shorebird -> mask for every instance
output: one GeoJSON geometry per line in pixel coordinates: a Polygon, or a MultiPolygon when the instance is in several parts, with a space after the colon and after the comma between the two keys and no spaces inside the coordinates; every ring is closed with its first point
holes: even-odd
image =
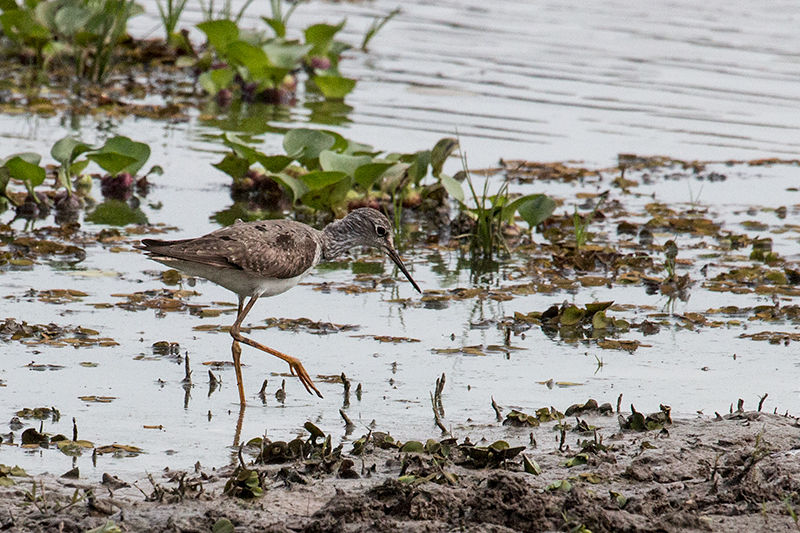
{"type": "Polygon", "coordinates": [[[229,331],[233,339],[232,352],[241,405],[246,405],[240,363],[241,350],[240,343],[244,343],[282,359],[288,363],[292,374],[296,374],[308,392],[323,397],[298,359],[263,345],[241,334],[241,324],[259,298],[278,295],[292,288],[321,261],[334,259],[353,247],[366,246],[382,249],[403,273],[417,291],[422,292],[408,272],[394,246],[392,225],[386,216],[372,208],[361,208],[330,224],[320,231],[302,223],[290,220],[266,220],[245,223],[241,221],[197,238],[169,241],[144,238],[138,248],[144,250],[151,259],[192,276],[201,277],[230,290],[238,295],[238,310],[236,319],[229,331]]]}

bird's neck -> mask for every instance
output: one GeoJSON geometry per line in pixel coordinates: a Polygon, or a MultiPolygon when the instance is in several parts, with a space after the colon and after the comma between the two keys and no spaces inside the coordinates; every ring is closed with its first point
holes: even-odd
{"type": "Polygon", "coordinates": [[[335,259],[352,248],[357,245],[350,228],[349,220],[347,218],[335,221],[324,228],[321,233],[322,251],[322,260],[328,260],[335,259]]]}

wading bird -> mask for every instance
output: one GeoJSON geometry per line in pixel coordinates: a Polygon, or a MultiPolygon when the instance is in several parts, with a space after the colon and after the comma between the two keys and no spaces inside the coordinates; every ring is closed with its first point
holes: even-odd
{"type": "Polygon", "coordinates": [[[268,220],[244,223],[239,220],[233,225],[196,238],[170,241],[143,238],[141,248],[152,259],[190,275],[204,278],[230,290],[238,295],[238,314],[229,332],[233,339],[232,352],[241,405],[246,405],[241,370],[241,342],[273,355],[287,362],[292,374],[296,374],[309,393],[321,394],[298,359],[275,350],[240,334],[241,324],[259,298],[278,295],[292,288],[321,261],[334,259],[353,247],[368,246],[383,250],[399,268],[417,291],[422,292],[402,262],[394,246],[392,225],[386,216],[374,209],[362,208],[353,211],[343,218],[330,224],[320,231],[302,223],[290,220],[268,220]]]}

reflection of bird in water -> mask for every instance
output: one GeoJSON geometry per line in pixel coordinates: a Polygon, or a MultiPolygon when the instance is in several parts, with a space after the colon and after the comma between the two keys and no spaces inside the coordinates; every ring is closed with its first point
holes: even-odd
{"type": "Polygon", "coordinates": [[[203,277],[238,294],[238,315],[229,331],[233,338],[232,351],[241,405],[245,404],[240,358],[241,352],[240,342],[244,343],[271,354],[287,362],[292,373],[297,375],[307,390],[322,396],[299,360],[254,341],[240,333],[241,324],[259,297],[268,297],[283,293],[296,285],[320,261],[333,259],[350,249],[359,246],[368,246],[381,249],[391,258],[417,291],[422,292],[406,269],[394,247],[392,226],[388,218],[378,211],[370,208],[361,208],[332,223],[320,231],[299,222],[288,220],[268,220],[245,223],[238,221],[233,225],[197,238],[172,241],[144,239],[140,247],[154,260],[192,276],[203,277]]]}

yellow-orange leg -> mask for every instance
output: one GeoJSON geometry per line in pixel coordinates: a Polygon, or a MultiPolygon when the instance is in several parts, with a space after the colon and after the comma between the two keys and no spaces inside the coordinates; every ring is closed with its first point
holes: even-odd
{"type": "Polygon", "coordinates": [[[238,340],[234,339],[232,345],[232,353],[236,376],[239,395],[240,401],[240,405],[244,406],[246,404],[244,392],[243,381],[241,369],[241,347],[238,340]]]}
{"type": "Polygon", "coordinates": [[[315,385],[300,361],[296,358],[270,348],[240,334],[240,330],[241,324],[259,297],[254,296],[244,305],[244,297],[239,297],[238,317],[230,329],[230,333],[234,340],[233,356],[239,383],[240,402],[243,406],[245,403],[241,374],[240,362],[236,351],[236,347],[240,356],[241,349],[238,343],[241,342],[277,357],[287,362],[290,367],[290,371],[293,375],[297,375],[301,382],[309,393],[316,393],[320,398],[322,395],[315,385]]]}

